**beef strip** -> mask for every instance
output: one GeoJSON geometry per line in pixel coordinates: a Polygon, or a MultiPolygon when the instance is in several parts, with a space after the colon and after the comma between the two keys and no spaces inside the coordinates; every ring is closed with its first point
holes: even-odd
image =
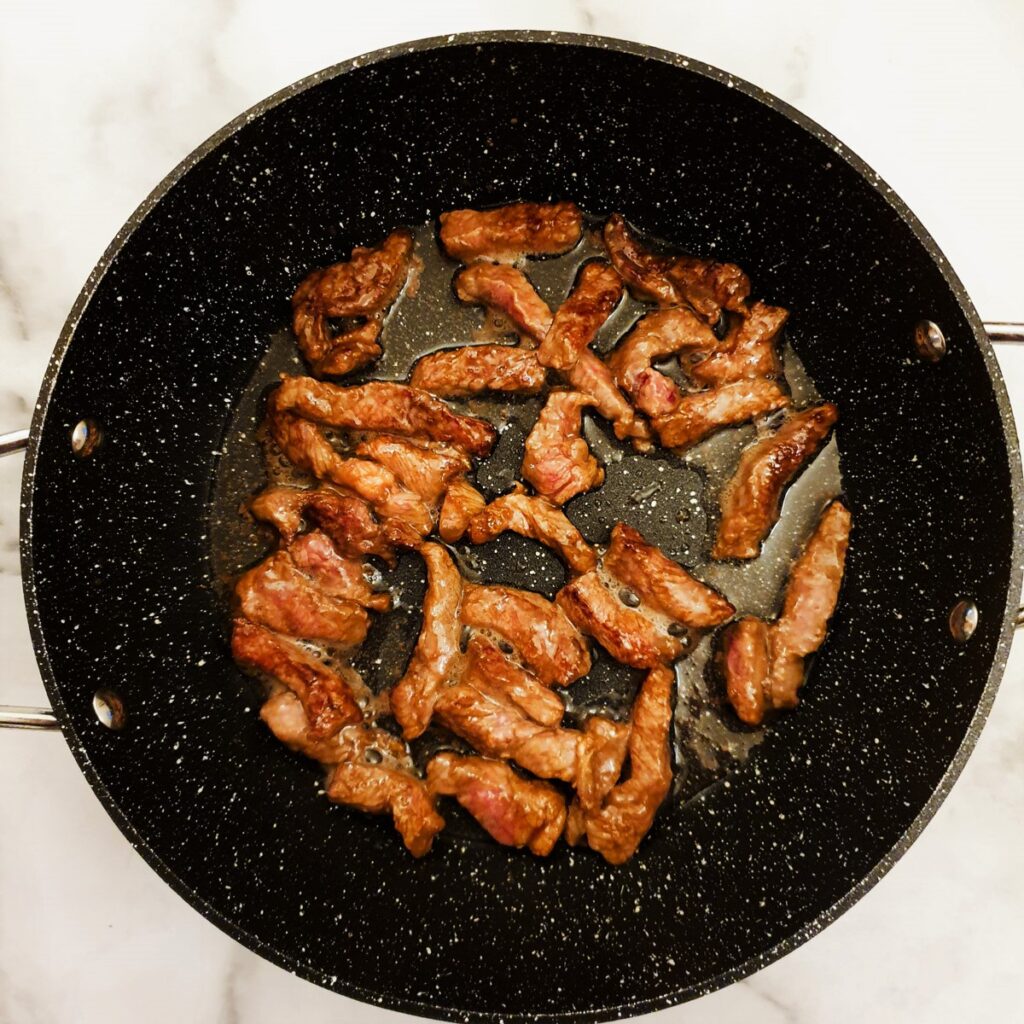
{"type": "Polygon", "coordinates": [[[621,214],[613,214],[606,223],[603,234],[605,245],[612,263],[634,296],[665,306],[688,304],[709,323],[716,324],[723,308],[738,312],[744,312],[751,282],[736,265],[691,257],[658,255],[647,250],[636,240],[621,214]]]}
{"type": "Polygon", "coordinates": [[[820,647],[824,641],[828,622],[836,606],[842,581],[851,525],[851,514],[840,501],[834,501],[824,512],[812,537],[791,569],[782,611],[770,634],[772,663],[771,698],[774,708],[793,707],[797,704],[797,691],[804,681],[804,659],[820,647]]]}
{"type": "Polygon", "coordinates": [[[627,606],[606,587],[595,570],[575,578],[558,592],[556,603],[580,631],[592,637],[618,661],[636,668],[652,668],[660,663],[673,661],[681,656],[684,649],[680,640],[670,634],[640,611],[627,606]]]}
{"type": "Polygon", "coordinates": [[[278,551],[240,577],[234,590],[241,612],[247,619],[281,633],[306,639],[323,641],[349,647],[359,645],[365,637],[370,622],[366,611],[355,601],[330,596],[296,566],[287,552],[278,551]]]}
{"type": "Polygon", "coordinates": [[[621,301],[623,290],[621,279],[611,266],[602,262],[592,261],[585,264],[580,271],[573,289],[557,311],[538,351],[538,359],[542,365],[566,372],[576,363],[581,352],[591,344],[599,330],[621,301]]]}
{"type": "Polygon", "coordinates": [[[696,444],[721,429],[739,425],[787,406],[790,399],[773,380],[759,378],[740,380],[714,389],[680,396],[673,411],[666,415],[654,417],[651,422],[662,446],[680,452],[696,444]]]}
{"type": "Polygon", "coordinates": [[[407,669],[391,692],[391,709],[407,740],[419,736],[428,726],[439,691],[456,674],[460,660],[460,606],[463,601],[463,583],[461,575],[445,549],[439,545],[427,542],[420,550],[427,567],[427,590],[423,603],[423,619],[418,640],[407,669]]]}
{"type": "Polygon", "coordinates": [[[525,452],[521,470],[522,476],[541,495],[555,504],[562,505],[576,495],[600,486],[604,480],[604,470],[592,455],[582,433],[582,409],[595,403],[589,395],[567,391],[552,391],[525,442],[525,452]]]}
{"type": "Polygon", "coordinates": [[[339,674],[327,668],[295,642],[244,619],[234,619],[231,645],[234,659],[242,667],[275,679],[294,693],[304,708],[312,736],[317,739],[323,739],[334,734],[342,727],[362,720],[362,713],[349,685],[339,674]]]}
{"type": "Polygon", "coordinates": [[[299,702],[291,692],[281,691],[270,697],[261,708],[261,717],[277,738],[290,747],[333,768],[326,788],[330,799],[370,813],[390,813],[407,847],[414,856],[422,856],[429,850],[434,836],[445,824],[434,807],[434,798],[422,779],[416,777],[408,752],[401,742],[383,730],[363,725],[349,726],[327,738],[318,738],[309,727],[299,702]]]}
{"type": "Polygon", "coordinates": [[[560,608],[540,595],[527,591],[503,586],[466,584],[462,604],[462,622],[470,628],[492,632],[510,643],[525,663],[544,684],[564,686],[587,674],[591,664],[586,642],[560,608]]]}
{"type": "Polygon", "coordinates": [[[782,376],[782,368],[778,352],[778,340],[789,313],[781,307],[773,307],[757,301],[750,308],[749,315],[734,322],[720,346],[702,358],[705,353],[695,351],[682,360],[683,367],[691,380],[699,387],[713,388],[752,378],[776,379],[782,376]]]}
{"type": "Polygon", "coordinates": [[[410,385],[443,397],[466,397],[488,392],[502,392],[518,394],[536,394],[542,391],[546,382],[546,369],[539,362],[535,351],[529,348],[497,344],[480,344],[436,352],[423,357],[415,364],[410,385]]]}
{"type": "Polygon", "coordinates": [[[450,484],[441,506],[438,525],[439,534],[446,543],[453,543],[462,538],[474,516],[486,506],[486,498],[463,476],[456,479],[450,484]]]}
{"type": "Polygon", "coordinates": [[[344,387],[306,377],[282,377],[282,383],[270,398],[274,413],[291,413],[323,425],[351,430],[382,432],[448,443],[476,456],[483,456],[489,453],[496,439],[496,430],[484,420],[455,414],[443,401],[420,389],[388,381],[373,381],[360,385],[344,387]]]}
{"type": "Polygon", "coordinates": [[[339,552],[328,535],[319,529],[296,538],[287,548],[287,552],[295,566],[312,579],[320,591],[331,597],[353,601],[366,608],[381,612],[389,610],[391,605],[390,596],[386,593],[373,591],[364,575],[365,562],[362,557],[346,557],[339,552]]]}
{"type": "Polygon", "coordinates": [[[456,477],[464,474],[473,466],[469,456],[459,448],[442,444],[426,447],[403,438],[384,434],[376,436],[360,443],[355,450],[356,456],[371,459],[391,471],[401,483],[430,507],[436,506],[443,496],[449,484],[456,477]]]}
{"type": "Polygon", "coordinates": [[[780,616],[771,625],[754,618],[744,618],[723,632],[718,663],[725,680],[727,697],[741,720],[750,725],[759,725],[769,709],[794,708],[798,702],[798,691],[805,679],[805,659],[824,643],[828,622],[835,608],[841,586],[851,524],[850,513],[840,501],[833,501],[824,512],[812,536],[791,569],[780,616]]]}
{"type": "Polygon", "coordinates": [[[691,576],[682,566],[670,559],[658,548],[647,543],[639,532],[627,524],[619,522],[612,530],[610,544],[603,561],[604,567],[611,575],[628,587],[647,605],[655,608],[673,620],[695,629],[710,629],[731,618],[735,610],[727,600],[710,587],[691,576]]]}
{"type": "Polygon", "coordinates": [[[630,767],[628,779],[612,788],[599,808],[577,813],[571,838],[580,839],[585,834],[588,844],[613,864],[622,864],[632,856],[652,825],[656,813],[668,794],[672,779],[670,737],[675,676],[671,669],[660,666],[651,670],[642,684],[633,706],[628,744],[630,767]]]}
{"type": "Polygon", "coordinates": [[[486,756],[508,758],[539,777],[572,782],[576,776],[582,735],[579,731],[538,722],[510,697],[503,678],[492,678],[493,660],[480,645],[470,645],[467,650],[462,680],[440,692],[435,707],[435,715],[442,724],[486,756]]]}
{"type": "Polygon", "coordinates": [[[326,375],[343,375],[368,364],[382,354],[378,340],[382,328],[384,312],[397,296],[407,278],[413,251],[413,239],[407,230],[398,230],[374,248],[354,247],[350,260],[311,273],[300,284],[292,299],[293,327],[301,351],[316,373],[326,375]],[[360,322],[336,335],[332,333],[328,320],[332,318],[358,318],[360,322]]]}
{"type": "Polygon", "coordinates": [[[745,617],[727,627],[721,635],[718,664],[725,683],[726,696],[739,718],[746,724],[755,726],[760,724],[771,705],[771,663],[769,645],[769,626],[762,620],[752,617],[745,617]]]}
{"type": "Polygon", "coordinates": [[[347,747],[346,757],[336,765],[327,782],[327,796],[333,801],[373,814],[389,814],[407,849],[416,857],[421,857],[429,851],[435,836],[444,826],[444,820],[436,811],[435,798],[422,778],[417,776],[404,744],[383,730],[365,726],[344,729],[341,738],[347,747]]]}
{"type": "Polygon", "coordinates": [[[630,729],[629,723],[616,722],[599,715],[593,715],[584,722],[583,731],[587,741],[579,761],[575,782],[576,796],[574,805],[578,810],[589,811],[599,808],[614,785],[618,782],[628,748],[630,729]]]}
{"type": "Polygon", "coordinates": [[[753,444],[743,452],[734,475],[723,489],[720,500],[721,516],[712,555],[716,559],[748,559],[758,557],[762,541],[778,518],[782,494],[785,488],[822,447],[838,417],[838,408],[832,404],[823,404],[792,415],[775,433],[753,444]]]}
{"type": "Polygon", "coordinates": [[[522,778],[504,761],[458,755],[451,752],[444,752],[432,758],[427,768],[427,783],[432,793],[454,797],[496,841],[504,845],[529,848],[536,855],[545,856],[550,853],[562,832],[566,815],[565,799],[550,783],[522,778]]]}
{"type": "Polygon", "coordinates": [[[505,531],[511,531],[538,541],[558,553],[574,573],[585,572],[597,565],[597,554],[561,510],[545,497],[528,496],[519,484],[515,490],[496,499],[474,515],[469,525],[469,540],[475,544],[486,543],[505,531]]]}
{"type": "Polygon", "coordinates": [[[643,316],[609,356],[607,363],[618,386],[631,397],[636,407],[650,417],[663,416],[673,411],[682,397],[679,387],[671,378],[652,368],[653,363],[681,352],[708,353],[719,347],[719,340],[711,328],[686,307],[675,307],[656,311],[643,316]]]}
{"type": "Polygon", "coordinates": [[[540,203],[520,202],[484,211],[468,209],[449,211],[440,215],[440,243],[449,256],[467,263],[479,259],[510,261],[525,255],[556,255],[569,251],[578,243],[582,232],[582,214],[573,202],[540,203]]]}
{"type": "Polygon", "coordinates": [[[402,486],[391,471],[372,461],[344,457],[336,451],[317,424],[292,414],[279,412],[270,405],[270,426],[275,441],[282,452],[294,465],[321,479],[353,492],[370,504],[378,516],[403,521],[419,536],[427,535],[433,527],[432,511],[416,494],[402,486]]]}
{"type": "Polygon", "coordinates": [[[509,660],[497,645],[480,634],[475,634],[468,639],[467,655],[479,669],[492,687],[534,721],[547,726],[556,726],[561,723],[566,710],[560,696],[541,682],[533,673],[509,660]]]}
{"type": "Polygon", "coordinates": [[[462,270],[456,275],[454,284],[457,297],[464,303],[482,306],[507,318],[518,332],[537,344],[541,343],[552,324],[553,316],[548,306],[538,294],[525,274],[514,267],[491,264],[475,264],[462,270]]]}
{"type": "Polygon", "coordinates": [[[279,486],[268,487],[251,500],[248,507],[254,517],[275,527],[285,543],[290,543],[303,527],[304,518],[318,525],[331,539],[339,552],[350,557],[374,555],[393,565],[395,559],[394,546],[418,546],[422,537],[403,522],[395,520],[376,521],[366,502],[356,496],[343,493],[328,485],[307,489],[279,486]]]}
{"type": "Polygon", "coordinates": [[[630,440],[637,451],[649,451],[651,447],[649,427],[633,408],[614,382],[611,372],[598,356],[589,350],[584,350],[576,362],[565,374],[566,381],[575,390],[589,395],[600,415],[611,422],[616,436],[621,440],[630,440]]]}

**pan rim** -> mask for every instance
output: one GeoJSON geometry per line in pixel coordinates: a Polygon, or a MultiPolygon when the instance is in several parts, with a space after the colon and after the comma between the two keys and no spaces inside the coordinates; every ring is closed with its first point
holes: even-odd
{"type": "Polygon", "coordinates": [[[797,948],[849,909],[882,879],[922,832],[952,788],[975,746],[990,711],[1008,659],[1024,570],[1024,480],[1015,423],[1000,368],[981,320],[965,288],[931,235],[907,206],[871,167],[819,124],[780,98],[726,71],[674,52],[627,40],[589,34],[527,30],[502,30],[433,36],[382,48],[322,69],[278,91],[237,116],[203,142],[166,175],[121,227],[90,273],[65,322],[45,372],[33,414],[22,479],[20,535],[22,584],[30,631],[42,679],[65,738],[79,766],[103,806],[130,843],[172,889],[225,933],[262,957],[304,979],[363,1002],[441,1020],[508,1021],[614,1020],[680,1004],[749,976],[797,948]],[[146,842],[104,784],[67,712],[50,662],[39,612],[32,557],[34,484],[41,436],[54,387],[81,317],[109,269],[132,234],[184,175],[240,129],[299,93],[360,68],[413,53],[492,43],[535,44],[607,49],[678,67],[739,91],[785,117],[826,145],[875,189],[903,221],[938,266],[971,328],[989,374],[1002,424],[1009,465],[1014,524],[1009,587],[1001,630],[985,685],[962,740],[933,792],[895,844],[845,895],[806,924],[766,950],[702,983],[685,986],[657,996],[577,1011],[499,1013],[455,1008],[368,989],[339,978],[327,977],[244,930],[190,889],[146,842]]]}

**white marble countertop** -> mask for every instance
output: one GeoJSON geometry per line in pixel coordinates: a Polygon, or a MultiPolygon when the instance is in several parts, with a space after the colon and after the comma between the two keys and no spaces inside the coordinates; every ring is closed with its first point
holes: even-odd
{"type": "MultiPolygon", "coordinates": [[[[192,148],[246,106],[322,66],[404,39],[471,29],[522,27],[595,32],[660,45],[718,65],[773,91],[824,124],[887,179],[935,235],[986,319],[1024,319],[1024,136],[1018,128],[1024,104],[1024,7],[1016,0],[861,0],[845,3],[677,2],[545,0],[408,3],[385,0],[360,7],[334,2],[184,2],[172,4],[2,0],[0,15],[0,431],[26,426],[46,361],[75,295],[110,238],[157,181],[192,148]]],[[[165,1022],[394,1021],[399,1016],[319,990],[248,953],[189,908],[137,857],[95,800],[59,735],[4,732],[0,737],[0,1022],[165,1022]]],[[[1017,643],[988,725],[960,781],[921,838],[867,897],[817,938],[748,980],[685,1007],[661,1012],[661,1019],[711,1022],[1011,1020],[1021,1011],[1020,978],[1024,941],[1024,642],[1017,643]]],[[[34,705],[45,701],[25,623],[17,560],[18,459],[0,462],[0,646],[7,660],[0,701],[34,705]]],[[[1000,353],[1020,423],[1024,421],[1024,351],[1000,353]]]]}

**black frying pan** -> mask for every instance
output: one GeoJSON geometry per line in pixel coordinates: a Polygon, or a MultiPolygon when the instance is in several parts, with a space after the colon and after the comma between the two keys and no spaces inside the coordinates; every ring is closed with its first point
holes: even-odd
{"type": "Polygon", "coordinates": [[[887,870],[929,819],[973,748],[1005,663],[1021,580],[1021,469],[1009,407],[989,342],[967,295],[924,228],[875,175],[827,133],[776,99],[719,71],[652,48],[596,38],[518,33],[427,40],[342,64],[284,91],[238,119],[190,156],[134,215],[105,254],[72,311],[46,376],[27,447],[22,532],[25,596],[38,659],[57,718],[90,783],[130,841],[192,905],[254,951],[314,981],[360,999],[434,1017],[612,1018],[681,1002],[740,978],[799,944],[852,904],[887,870]],[[844,489],[856,522],[845,595],[798,712],[781,719],[734,778],[664,812],[638,856],[620,869],[562,846],[547,862],[444,832],[429,858],[412,861],[384,822],[329,806],[315,791],[316,768],[283,751],[254,716],[252,686],[229,659],[223,598],[214,578],[210,523],[227,427],[302,275],[401,224],[419,224],[446,207],[568,196],[595,213],[617,210],[690,252],[721,254],[747,269],[759,295],[794,310],[788,337],[825,398],[841,404],[844,489]],[[947,350],[937,362],[919,359],[912,336],[922,319],[941,327],[947,350]],[[977,604],[978,626],[966,643],[953,639],[949,612],[963,599],[977,604]],[[93,709],[97,688],[109,691],[100,709],[125,728],[103,729],[93,709]],[[104,437],[93,450],[77,424],[89,418],[104,437]]]}

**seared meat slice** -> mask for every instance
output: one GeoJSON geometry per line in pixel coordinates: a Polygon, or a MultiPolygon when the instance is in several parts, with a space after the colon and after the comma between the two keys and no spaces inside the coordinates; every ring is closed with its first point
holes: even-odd
{"type": "Polygon", "coordinates": [[[522,394],[538,394],[546,383],[546,370],[540,363],[534,350],[522,347],[497,344],[480,344],[436,352],[423,357],[415,364],[410,385],[443,397],[464,397],[492,391],[522,394]]]}
{"type": "Polygon", "coordinates": [[[600,853],[612,864],[622,864],[631,857],[650,828],[656,813],[668,794],[672,779],[670,736],[672,717],[672,700],[675,678],[671,669],[661,666],[651,670],[642,685],[633,706],[628,746],[630,761],[630,778],[611,789],[600,808],[578,814],[574,838],[579,838],[580,825],[590,847],[600,853]]]}
{"type": "Polygon", "coordinates": [[[612,264],[636,298],[655,302],[662,307],[676,305],[680,302],[675,287],[665,274],[670,258],[657,255],[643,248],[634,237],[622,215],[614,212],[606,222],[603,231],[604,243],[612,264]]]}
{"type": "Polygon", "coordinates": [[[299,537],[290,544],[287,551],[295,566],[312,579],[318,588],[328,596],[354,601],[363,607],[378,611],[387,611],[390,607],[390,596],[386,593],[373,591],[364,574],[365,561],[362,557],[347,557],[340,554],[329,536],[320,530],[316,530],[299,537]]]}
{"type": "Polygon", "coordinates": [[[850,513],[840,501],[833,501],[826,510],[805,549],[791,569],[781,615],[773,626],[770,635],[772,664],[771,699],[775,708],[796,707],[798,690],[804,679],[804,659],[824,643],[827,624],[836,606],[842,580],[851,524],[850,513]]]}
{"type": "Polygon", "coordinates": [[[406,671],[391,691],[391,709],[407,740],[419,736],[428,727],[439,690],[456,675],[460,659],[460,639],[461,629],[459,614],[463,596],[463,583],[461,575],[444,548],[438,544],[426,543],[420,550],[427,567],[427,590],[423,604],[423,619],[419,638],[406,671]]]}
{"type": "Polygon", "coordinates": [[[520,202],[484,211],[468,209],[449,211],[440,215],[440,242],[449,256],[467,263],[479,259],[511,261],[525,255],[555,255],[567,252],[578,243],[582,232],[582,214],[573,202],[542,203],[520,202]]]}
{"type": "Polygon", "coordinates": [[[249,509],[254,517],[275,527],[287,545],[302,530],[304,517],[319,526],[331,539],[338,550],[346,556],[376,555],[392,565],[395,559],[394,545],[418,546],[422,538],[406,524],[396,520],[377,522],[365,501],[352,495],[345,494],[327,485],[309,489],[275,486],[267,488],[250,501],[249,509]]]}
{"type": "Polygon", "coordinates": [[[823,445],[838,417],[838,408],[832,404],[824,404],[794,414],[773,434],[750,446],[743,452],[734,475],[724,488],[720,499],[721,517],[712,556],[716,559],[748,559],[757,557],[762,541],[778,518],[782,491],[823,445]]]}
{"type": "Polygon", "coordinates": [[[566,815],[565,800],[550,783],[522,778],[504,761],[462,756],[451,752],[444,752],[434,757],[427,766],[427,784],[432,793],[454,797],[498,843],[521,848],[526,846],[536,855],[545,856],[550,853],[562,832],[566,815]]]}
{"type": "Polygon", "coordinates": [[[750,279],[737,265],[694,257],[676,256],[669,261],[665,273],[680,300],[686,302],[710,323],[717,322],[723,309],[744,313],[750,289],[750,279]]]}
{"type": "Polygon", "coordinates": [[[673,661],[682,655],[684,648],[680,641],[641,612],[625,605],[602,582],[597,572],[592,571],[574,579],[559,592],[556,598],[557,604],[579,630],[591,636],[618,661],[636,668],[652,668],[660,663],[673,661]]]}
{"type": "Polygon", "coordinates": [[[522,476],[541,495],[559,506],[577,495],[602,485],[604,479],[604,471],[590,452],[587,442],[582,436],[582,409],[595,403],[590,396],[576,392],[554,391],[549,396],[525,443],[525,452],[521,470],[522,476]]]}
{"type": "Polygon", "coordinates": [[[346,755],[335,767],[327,783],[327,795],[330,800],[373,814],[389,814],[407,849],[417,858],[429,852],[434,837],[444,826],[444,821],[436,811],[435,799],[423,779],[416,775],[406,747],[402,742],[383,730],[363,725],[344,730],[338,739],[346,747],[346,755]]]}
{"type": "Polygon", "coordinates": [[[254,622],[292,636],[349,646],[359,645],[365,637],[369,624],[367,612],[354,601],[330,596],[298,568],[286,552],[278,551],[240,577],[234,589],[242,614],[254,622]]]}
{"type": "Polygon", "coordinates": [[[363,725],[349,726],[328,737],[317,737],[309,726],[300,703],[292,693],[285,691],[273,695],[261,708],[261,717],[277,738],[293,749],[334,768],[327,785],[329,799],[372,813],[390,813],[406,845],[415,856],[421,856],[429,850],[433,837],[445,824],[434,807],[434,799],[421,778],[416,777],[407,750],[401,742],[383,730],[363,725]]]}
{"type": "Polygon", "coordinates": [[[586,674],[591,664],[586,642],[561,609],[538,594],[508,587],[465,584],[462,606],[462,622],[469,627],[494,633],[509,642],[544,684],[565,686],[586,674]]]}
{"type": "Polygon", "coordinates": [[[651,423],[663,447],[681,451],[695,444],[721,429],[739,425],[788,405],[789,399],[774,381],[760,378],[737,381],[711,390],[682,395],[671,413],[653,418],[651,423]]]}
{"type": "Polygon", "coordinates": [[[456,479],[450,484],[443,500],[439,516],[438,531],[442,539],[449,544],[462,538],[474,516],[486,506],[486,498],[463,476],[456,479]]]}
{"type": "Polygon", "coordinates": [[[776,378],[781,376],[782,370],[777,349],[779,335],[788,317],[788,311],[780,307],[771,307],[759,301],[752,304],[748,315],[734,324],[719,347],[704,358],[699,358],[703,353],[694,353],[692,360],[683,360],[684,368],[692,380],[701,387],[716,387],[742,380],[754,378],[776,378]]]}
{"type": "Polygon", "coordinates": [[[472,680],[468,679],[442,691],[435,706],[435,717],[448,729],[465,740],[484,756],[510,759],[539,777],[572,782],[577,770],[578,750],[581,734],[575,730],[543,725],[532,719],[479,676],[473,676],[472,680]]]}
{"type": "Polygon", "coordinates": [[[294,641],[239,617],[233,621],[232,653],[236,662],[242,667],[275,679],[294,693],[303,706],[312,736],[319,740],[333,735],[343,726],[362,721],[363,715],[350,687],[340,675],[326,667],[294,641]]]}
{"type": "Polygon", "coordinates": [[[495,644],[481,635],[477,634],[470,637],[467,647],[468,656],[492,688],[517,707],[531,719],[543,725],[556,726],[562,722],[565,711],[561,698],[527,670],[509,660],[495,644]]]}
{"type": "Polygon", "coordinates": [[[798,702],[797,692],[804,682],[806,657],[818,649],[825,639],[827,625],[836,605],[842,580],[851,523],[850,513],[840,501],[834,501],[826,509],[806,547],[791,569],[781,615],[772,625],[754,618],[744,618],[723,632],[719,663],[725,682],[728,699],[741,720],[750,725],[759,725],[770,708],[794,708],[798,702]]]}
{"type": "Polygon", "coordinates": [[[518,484],[514,492],[497,498],[474,516],[469,525],[469,540],[475,544],[482,544],[508,530],[536,540],[557,552],[574,572],[585,572],[597,565],[596,553],[559,508],[546,498],[528,496],[518,484]]]}
{"type": "Polygon", "coordinates": [[[612,267],[602,262],[593,261],[585,264],[581,270],[572,291],[556,312],[552,323],[538,350],[539,362],[545,366],[564,371],[570,369],[576,362],[581,352],[591,344],[599,330],[621,301],[623,291],[622,280],[612,267]]]}
{"type": "Polygon", "coordinates": [[[610,545],[604,557],[604,568],[621,583],[628,587],[647,605],[656,609],[673,620],[695,629],[710,629],[731,618],[735,610],[729,602],[714,590],[693,577],[681,566],[667,557],[660,549],[647,543],[639,532],[627,524],[619,522],[612,529],[610,545]]]}
{"type": "Polygon", "coordinates": [[[273,414],[292,413],[323,425],[352,430],[392,433],[452,444],[474,455],[483,456],[489,453],[496,438],[496,430],[484,420],[455,414],[444,402],[425,391],[394,382],[374,381],[356,386],[344,387],[306,377],[284,377],[281,384],[271,397],[270,406],[273,414]]]}
{"type": "Polygon", "coordinates": [[[575,785],[577,796],[573,806],[578,810],[589,811],[600,807],[609,792],[619,779],[628,747],[630,724],[617,722],[596,714],[585,721],[583,731],[586,738],[580,757],[575,785]]]}
{"type": "Polygon", "coordinates": [[[412,236],[408,231],[398,230],[374,248],[354,247],[350,260],[313,272],[304,279],[292,297],[293,327],[300,349],[316,373],[341,376],[371,362],[381,354],[378,338],[381,332],[384,312],[397,296],[407,277],[413,250],[412,236]],[[363,321],[336,336],[330,331],[328,318],[358,318],[363,321]]]}
{"type": "Polygon", "coordinates": [[[720,343],[711,328],[686,307],[675,307],[652,312],[641,318],[608,358],[607,364],[620,388],[632,398],[636,407],[650,417],[663,416],[673,411],[682,397],[680,389],[672,379],[652,368],[652,363],[683,351],[706,353],[715,350],[720,343]]]}
{"type": "Polygon", "coordinates": [[[730,625],[722,634],[718,663],[725,681],[726,695],[738,717],[748,725],[759,725],[771,704],[771,663],[769,643],[769,626],[762,620],[752,617],[745,617],[730,625]]]}
{"type": "MultiPolygon", "coordinates": [[[[538,343],[543,341],[553,323],[553,315],[525,275],[515,268],[486,264],[476,264],[461,272],[456,279],[456,292],[463,301],[477,303],[508,317],[521,335],[538,343]]],[[[595,353],[585,348],[578,356],[576,361],[563,375],[572,389],[590,395],[598,412],[612,423],[616,436],[622,439],[630,438],[639,450],[649,450],[650,433],[646,425],[616,386],[610,371],[595,353]]]]}
{"type": "Polygon", "coordinates": [[[311,473],[319,479],[326,480],[353,492],[368,502],[380,516],[400,520],[421,536],[430,532],[433,527],[431,511],[417,495],[402,486],[391,471],[372,461],[343,457],[333,447],[316,424],[298,416],[271,411],[270,424],[274,439],[285,456],[296,466],[311,473]]]}
{"type": "Polygon", "coordinates": [[[635,296],[665,306],[688,304],[709,323],[717,322],[723,308],[738,312],[744,311],[750,284],[745,274],[735,265],[690,257],[657,255],[643,248],[634,237],[621,214],[613,214],[605,224],[604,240],[611,262],[635,296]]]}
{"type": "Polygon", "coordinates": [[[542,341],[551,326],[553,318],[551,311],[523,272],[513,267],[481,263],[463,269],[455,277],[456,296],[464,303],[479,305],[508,318],[518,332],[538,343],[542,341]]]}
{"type": "Polygon", "coordinates": [[[358,444],[356,456],[372,459],[392,472],[404,486],[417,495],[429,506],[434,507],[444,494],[451,480],[467,472],[473,466],[469,457],[463,450],[447,445],[437,445],[429,448],[401,438],[387,435],[378,435],[358,444]]]}
{"type": "Polygon", "coordinates": [[[292,749],[324,764],[335,764],[346,756],[346,746],[339,740],[344,730],[335,732],[325,737],[317,736],[311,727],[302,703],[295,693],[287,689],[280,689],[261,706],[260,717],[277,738],[292,749]]]}
{"type": "Polygon", "coordinates": [[[580,355],[577,361],[565,374],[566,380],[575,391],[590,395],[599,414],[612,423],[615,435],[620,439],[629,439],[638,451],[647,451],[651,448],[649,428],[615,384],[610,370],[594,352],[585,349],[580,355]]]}

